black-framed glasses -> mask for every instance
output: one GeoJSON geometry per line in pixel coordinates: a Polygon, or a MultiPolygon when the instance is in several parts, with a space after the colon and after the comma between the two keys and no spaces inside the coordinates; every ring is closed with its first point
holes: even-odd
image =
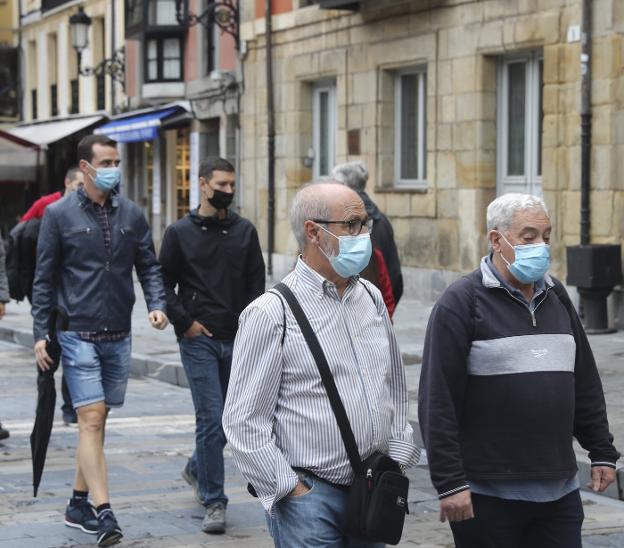
{"type": "Polygon", "coordinates": [[[355,219],[347,221],[334,221],[318,219],[313,219],[313,223],[314,222],[321,224],[339,224],[347,227],[348,233],[352,236],[356,236],[360,234],[364,225],[367,229],[367,233],[372,233],[373,223],[373,219],[369,218],[363,221],[359,219],[355,219]]]}

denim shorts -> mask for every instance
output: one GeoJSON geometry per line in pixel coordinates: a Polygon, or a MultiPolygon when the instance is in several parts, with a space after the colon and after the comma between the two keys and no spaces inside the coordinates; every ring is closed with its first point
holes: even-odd
{"type": "Polygon", "coordinates": [[[107,407],[121,407],[124,401],[130,369],[131,359],[131,335],[119,341],[109,342],[93,342],[84,340],[74,331],[58,331],[57,337],[62,350],[62,363],[64,375],[68,386],[74,408],[104,401],[107,407]]]}

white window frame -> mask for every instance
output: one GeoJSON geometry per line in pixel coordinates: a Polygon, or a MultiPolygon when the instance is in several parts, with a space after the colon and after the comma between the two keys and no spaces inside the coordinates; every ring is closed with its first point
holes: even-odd
{"type": "Polygon", "coordinates": [[[527,193],[542,196],[542,177],[539,163],[541,159],[540,148],[542,140],[539,134],[540,126],[540,93],[544,93],[540,88],[540,63],[544,63],[542,51],[535,51],[529,53],[506,56],[499,59],[497,75],[498,84],[497,111],[497,195],[513,192],[527,193]],[[509,76],[508,67],[515,63],[526,63],[525,92],[525,108],[524,175],[508,175],[508,159],[509,76]]]}
{"type": "Polygon", "coordinates": [[[335,82],[322,82],[314,85],[313,90],[312,124],[313,128],[313,148],[314,152],[313,167],[313,176],[315,180],[330,174],[335,162],[336,124],[336,86],[335,82]],[[320,173],[321,144],[320,117],[320,98],[323,93],[328,93],[328,146],[329,155],[328,162],[328,173],[320,173]]]}
{"type": "Polygon", "coordinates": [[[395,97],[394,120],[394,174],[395,186],[399,187],[422,188],[427,188],[427,154],[426,129],[427,121],[426,102],[427,92],[426,87],[427,65],[422,65],[408,69],[396,71],[394,83],[395,97]],[[401,142],[402,136],[401,132],[402,94],[402,76],[418,74],[418,117],[417,121],[418,139],[418,150],[416,151],[418,163],[418,174],[416,179],[401,178],[401,142]]]}

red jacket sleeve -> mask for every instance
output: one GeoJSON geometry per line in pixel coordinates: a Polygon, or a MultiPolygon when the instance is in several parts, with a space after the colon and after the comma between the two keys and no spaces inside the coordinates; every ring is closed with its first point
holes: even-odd
{"type": "Polygon", "coordinates": [[[388,311],[390,318],[392,318],[396,306],[389,272],[382,253],[378,248],[373,248],[374,256],[378,272],[378,284],[388,311]]]}
{"type": "Polygon", "coordinates": [[[33,219],[41,219],[43,216],[46,207],[50,204],[60,199],[63,195],[59,192],[43,196],[34,202],[28,210],[23,216],[19,222],[24,222],[33,219]]]}

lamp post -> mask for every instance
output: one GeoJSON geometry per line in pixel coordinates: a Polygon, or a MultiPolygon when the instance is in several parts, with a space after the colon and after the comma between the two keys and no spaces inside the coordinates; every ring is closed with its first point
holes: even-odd
{"type": "Polygon", "coordinates": [[[193,26],[199,24],[207,28],[214,23],[222,31],[234,37],[236,49],[239,50],[239,13],[237,0],[220,0],[208,2],[203,11],[199,14],[194,14],[187,11],[185,0],[176,0],[176,19],[179,24],[185,27],[193,26]]]}
{"type": "Polygon", "coordinates": [[[94,67],[82,67],[82,52],[88,45],[88,33],[92,20],[84,11],[82,7],[79,7],[78,11],[69,18],[72,47],[76,50],[78,73],[83,76],[89,76],[107,74],[115,81],[119,82],[125,92],[125,68],[124,49],[123,47],[114,52],[111,57],[103,60],[94,67]]]}

